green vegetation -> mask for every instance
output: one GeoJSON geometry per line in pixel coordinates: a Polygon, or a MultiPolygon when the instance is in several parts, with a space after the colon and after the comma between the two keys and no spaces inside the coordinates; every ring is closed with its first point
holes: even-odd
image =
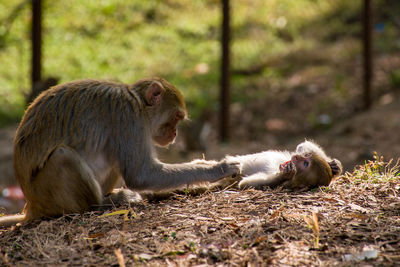
{"type": "Polygon", "coordinates": [[[400,175],[400,157],[396,162],[392,159],[387,162],[385,162],[382,156],[378,156],[375,151],[373,161],[370,160],[363,165],[358,166],[353,173],[346,173],[345,176],[351,183],[358,184],[363,184],[367,185],[370,183],[375,184],[384,182],[397,181],[400,175]]]}
{"type": "MultiPolygon", "coordinates": [[[[84,78],[96,78],[117,80],[129,83],[146,76],[162,76],[170,80],[181,89],[190,106],[192,117],[197,117],[202,109],[217,109],[220,50],[220,0],[132,1],[93,0],[83,1],[61,1],[44,1],[44,13],[43,77],[58,76],[61,82],[84,78]]],[[[360,26],[358,20],[360,8],[360,1],[292,0],[247,0],[245,1],[232,1],[232,38],[233,70],[250,69],[256,66],[263,66],[260,71],[250,77],[235,76],[233,81],[234,101],[245,102],[259,96],[260,91],[244,94],[246,88],[267,79],[273,84],[283,84],[285,75],[299,67],[299,63],[294,59],[292,63],[281,66],[268,67],[270,62],[299,51],[312,51],[326,45],[320,42],[329,42],[340,36],[349,36],[359,33],[360,26]]],[[[0,6],[0,96],[0,124],[17,119],[24,110],[24,96],[29,92],[30,50],[30,6],[27,0],[1,1],[0,6]]],[[[354,56],[352,45],[350,51],[342,52],[339,56],[354,56]]],[[[337,85],[338,90],[343,90],[339,77],[337,85]]],[[[262,90],[261,94],[268,94],[268,90],[262,90]]]]}

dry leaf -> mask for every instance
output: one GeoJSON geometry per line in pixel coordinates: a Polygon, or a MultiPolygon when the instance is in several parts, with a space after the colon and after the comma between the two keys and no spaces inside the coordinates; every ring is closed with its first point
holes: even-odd
{"type": "Polygon", "coordinates": [[[358,205],[350,203],[347,204],[349,205],[351,209],[365,213],[369,212],[368,211],[368,210],[358,205]]]}
{"type": "Polygon", "coordinates": [[[97,233],[89,235],[90,236],[88,237],[93,239],[94,238],[101,237],[105,235],[106,234],[102,232],[98,232],[100,233],[97,233]]]}
{"type": "Polygon", "coordinates": [[[261,236],[257,238],[256,239],[254,242],[255,243],[259,243],[268,239],[268,237],[266,236],[261,236]]]}
{"type": "Polygon", "coordinates": [[[366,220],[368,217],[366,215],[358,213],[351,213],[347,215],[349,216],[349,217],[358,219],[362,220],[366,220]]]}
{"type": "Polygon", "coordinates": [[[234,220],[236,219],[233,217],[221,217],[220,219],[225,221],[229,221],[234,220]]]}
{"type": "Polygon", "coordinates": [[[148,260],[154,259],[153,258],[156,256],[148,254],[144,253],[141,253],[137,256],[141,259],[148,260]]]}
{"type": "Polygon", "coordinates": [[[123,255],[120,248],[119,248],[115,250],[114,251],[114,252],[117,258],[118,263],[120,267],[125,267],[125,264],[123,255]]]}
{"type": "Polygon", "coordinates": [[[128,215],[130,212],[134,214],[132,210],[133,209],[127,209],[129,210],[124,209],[126,210],[120,210],[113,212],[101,215],[100,217],[99,215],[99,218],[103,218],[111,216],[120,215],[124,215],[124,221],[128,220],[128,215]]]}
{"type": "Polygon", "coordinates": [[[270,219],[273,219],[279,216],[284,208],[284,206],[281,207],[274,211],[270,217],[270,219]]]}

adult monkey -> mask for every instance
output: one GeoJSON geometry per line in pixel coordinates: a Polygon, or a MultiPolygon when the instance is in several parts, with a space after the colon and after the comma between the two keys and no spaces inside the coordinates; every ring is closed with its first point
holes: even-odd
{"type": "Polygon", "coordinates": [[[162,147],[174,142],[177,133],[176,124],[187,116],[186,106],[181,94],[172,84],[161,78],[142,79],[132,85],[94,80],[84,80],[65,83],[51,88],[37,97],[27,110],[18,128],[14,142],[14,166],[15,176],[20,184],[26,198],[25,215],[10,216],[1,218],[0,225],[7,225],[23,220],[28,221],[39,218],[86,211],[92,206],[101,204],[105,195],[111,193],[119,178],[123,178],[128,188],[136,190],[161,190],[204,181],[213,182],[240,172],[240,163],[224,161],[203,163],[163,164],[155,157],[153,143],[162,147]]]}

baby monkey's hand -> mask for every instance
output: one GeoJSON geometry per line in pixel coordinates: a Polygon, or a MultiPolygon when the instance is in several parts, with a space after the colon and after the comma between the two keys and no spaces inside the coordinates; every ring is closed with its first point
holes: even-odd
{"type": "Polygon", "coordinates": [[[284,178],[290,179],[295,176],[296,172],[297,172],[295,164],[291,161],[287,161],[287,162],[280,164],[279,169],[280,167],[280,173],[286,177],[284,178]]]}

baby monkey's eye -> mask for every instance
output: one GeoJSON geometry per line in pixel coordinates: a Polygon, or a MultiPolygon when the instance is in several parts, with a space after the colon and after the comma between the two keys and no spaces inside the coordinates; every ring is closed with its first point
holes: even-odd
{"type": "Polygon", "coordinates": [[[304,161],[304,166],[306,169],[309,165],[309,161],[304,161]]]}

